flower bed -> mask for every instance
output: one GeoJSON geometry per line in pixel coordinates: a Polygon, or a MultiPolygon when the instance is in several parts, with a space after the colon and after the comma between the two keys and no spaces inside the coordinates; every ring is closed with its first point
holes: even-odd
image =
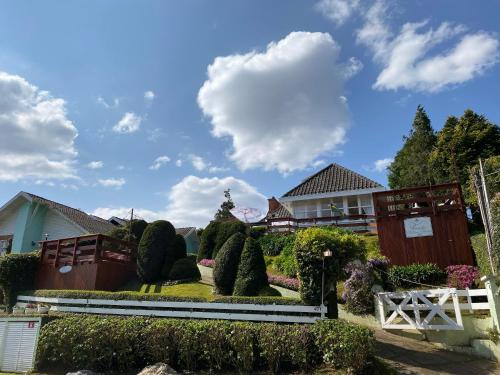
{"type": "Polygon", "coordinates": [[[473,266],[465,265],[451,265],[446,268],[447,278],[447,285],[454,288],[461,289],[472,288],[473,286],[479,278],[480,274],[478,268],[473,266]]]}
{"type": "Polygon", "coordinates": [[[215,260],[213,259],[201,259],[198,263],[199,265],[212,268],[215,266],[215,260]]]}

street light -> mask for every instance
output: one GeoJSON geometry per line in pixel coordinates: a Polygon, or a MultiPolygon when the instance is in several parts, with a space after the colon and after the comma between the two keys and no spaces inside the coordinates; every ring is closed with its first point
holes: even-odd
{"type": "Polygon", "coordinates": [[[322,276],[321,295],[321,309],[322,311],[321,314],[323,318],[324,297],[324,289],[325,269],[325,258],[333,256],[332,255],[332,251],[329,249],[328,249],[323,252],[322,267],[322,276]]]}

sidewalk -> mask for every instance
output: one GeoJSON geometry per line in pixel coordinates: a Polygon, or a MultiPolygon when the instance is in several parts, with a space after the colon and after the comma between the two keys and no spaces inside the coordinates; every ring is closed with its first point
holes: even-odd
{"type": "Polygon", "coordinates": [[[376,354],[402,374],[407,375],[427,375],[448,374],[473,375],[500,374],[500,366],[498,363],[476,357],[469,356],[465,354],[451,352],[440,349],[425,341],[419,341],[393,334],[383,330],[377,329],[375,335],[377,341],[376,348],[376,354]]]}

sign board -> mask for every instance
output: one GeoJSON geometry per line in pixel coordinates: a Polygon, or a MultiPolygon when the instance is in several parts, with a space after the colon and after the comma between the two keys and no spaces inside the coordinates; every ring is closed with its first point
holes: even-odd
{"type": "Polygon", "coordinates": [[[408,218],[404,220],[404,226],[405,230],[406,238],[413,238],[420,237],[433,236],[432,222],[430,217],[416,217],[414,218],[408,218]]]}

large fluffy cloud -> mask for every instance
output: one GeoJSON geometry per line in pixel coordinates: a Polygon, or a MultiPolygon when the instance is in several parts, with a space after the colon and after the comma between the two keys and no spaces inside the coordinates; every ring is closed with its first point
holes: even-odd
{"type": "Polygon", "coordinates": [[[233,147],[230,157],[242,170],[260,167],[266,170],[276,169],[284,173],[305,168],[313,163],[317,157],[334,149],[343,142],[349,123],[349,118],[344,95],[344,81],[362,67],[356,59],[343,64],[338,63],[339,47],[328,33],[293,32],[280,41],[270,43],[264,52],[253,51],[246,54],[217,57],[208,68],[208,78],[198,93],[198,102],[204,114],[210,118],[213,127],[212,134],[217,137],[231,136],[233,147]]]}
{"type": "MultiPolygon", "coordinates": [[[[149,221],[160,219],[164,219],[172,221],[176,227],[189,226],[205,227],[212,218],[224,199],[224,190],[231,189],[231,196],[237,206],[256,208],[265,214],[267,207],[267,201],[264,195],[258,192],[256,188],[244,181],[233,177],[217,178],[202,178],[194,176],[188,176],[173,186],[168,194],[168,205],[163,209],[156,211],[138,208],[134,208],[134,212],[139,216],[149,221]]],[[[94,210],[93,214],[106,218],[113,216],[128,217],[131,207],[102,207],[94,210]]]]}
{"type": "Polygon", "coordinates": [[[35,178],[39,180],[76,178],[73,164],[74,159],[77,154],[74,143],[77,134],[77,130],[71,121],[67,118],[64,99],[54,98],[46,91],[42,91],[21,77],[0,71],[0,129],[2,134],[0,138],[0,181],[16,181],[26,178],[35,178]]]}
{"type": "Polygon", "coordinates": [[[358,42],[365,45],[372,50],[376,62],[381,64],[383,68],[374,85],[374,89],[385,90],[395,90],[401,88],[418,91],[435,92],[444,88],[460,84],[470,80],[481,74],[488,68],[497,63],[500,57],[500,44],[496,37],[485,32],[467,33],[467,28],[462,25],[452,25],[444,21],[437,29],[430,28],[423,30],[427,25],[427,21],[416,23],[407,23],[403,25],[398,35],[394,36],[387,23],[387,5],[383,0],[379,0],[373,4],[365,14],[365,24],[357,33],[358,42]],[[453,47],[442,52],[432,52],[440,45],[459,36],[460,40],[453,47]]]}

